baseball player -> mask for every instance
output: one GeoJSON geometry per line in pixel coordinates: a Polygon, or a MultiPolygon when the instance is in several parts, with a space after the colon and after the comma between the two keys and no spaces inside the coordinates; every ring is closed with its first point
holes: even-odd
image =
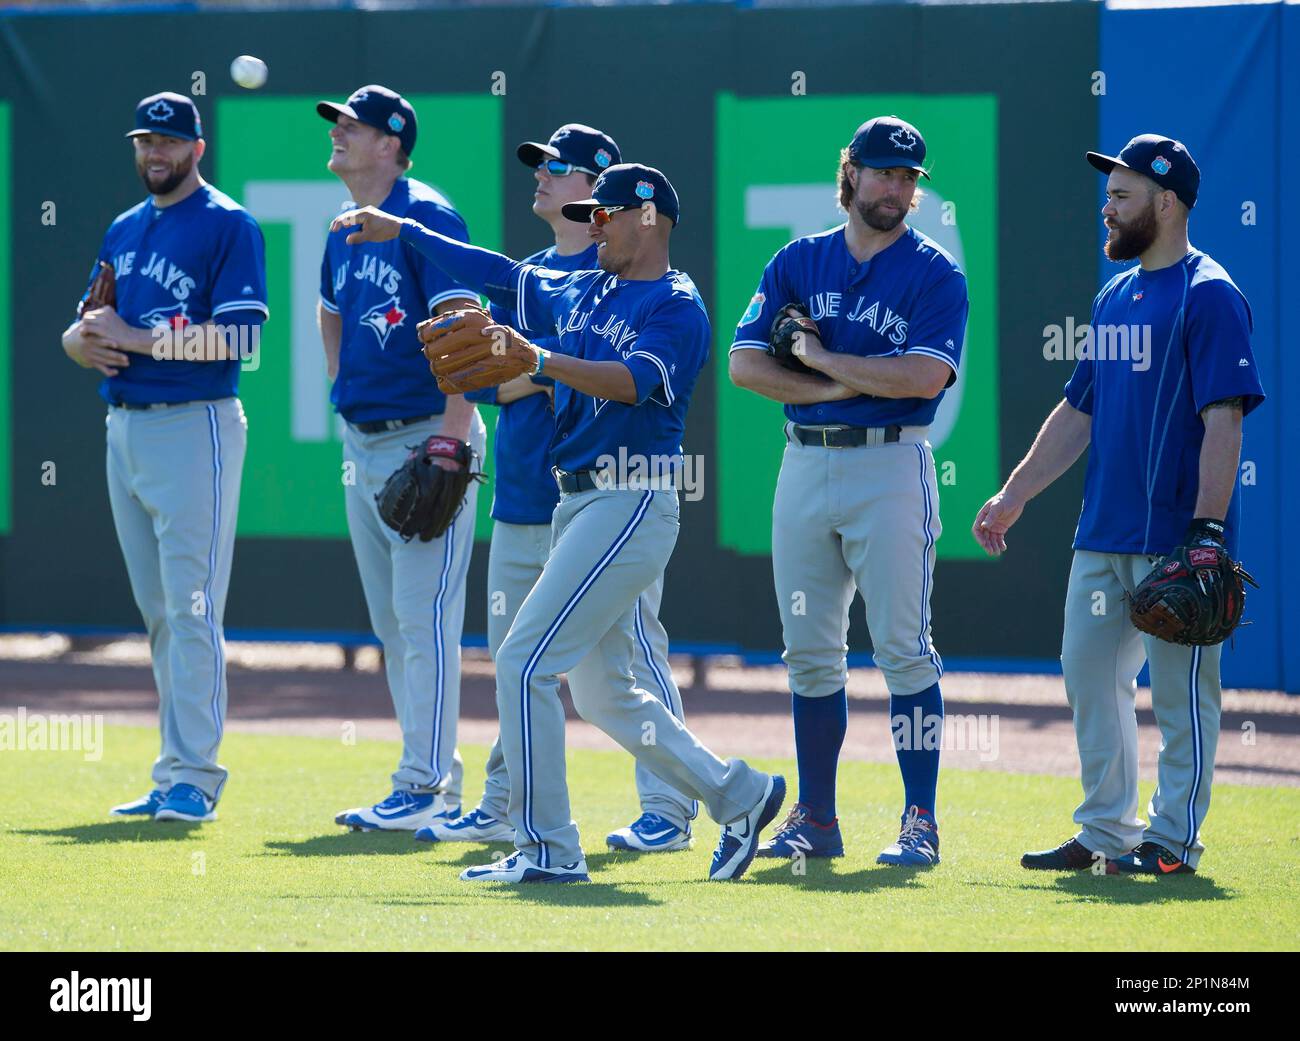
{"type": "MultiPolygon", "coordinates": [[[[549,456],[555,422],[547,386],[523,376],[500,386],[467,394],[474,401],[500,407],[494,450],[496,481],[492,513],[494,521],[488,568],[488,643],[494,660],[523,601],[539,577],[550,550],[551,519],[559,498],[549,456]]],[[[562,206],[587,198],[599,172],[620,162],[620,151],[611,137],[583,124],[561,126],[546,143],[525,142],[516,149],[519,159],[533,171],[537,183],[532,210],[552,227],[555,245],[531,255],[523,263],[565,272],[597,269],[597,249],[584,226],[563,217],[562,206]]],[[[610,848],[646,852],[663,852],[689,848],[696,805],[638,763],[634,772],[643,813],[629,825],[606,836],[610,848]]],[[[499,738],[490,751],[483,800],[468,815],[417,830],[415,838],[439,841],[512,841],[515,829],[508,822],[509,779],[499,738]]],[[[680,696],[667,661],[668,637],[657,617],[662,591],[662,574],[639,598],[632,669],[637,688],[656,695],[679,720],[684,718],[680,696]]],[[[492,305],[494,320],[514,327],[538,347],[557,350],[558,338],[522,328],[513,310],[492,305]]]]}
{"type": "Polygon", "coordinates": [[[841,155],[837,190],[848,222],[827,232],[791,241],[772,258],[738,327],[729,360],[732,382],[786,405],[786,445],[774,500],[772,559],[791,687],[800,799],[760,856],[836,857],[844,853],[834,802],[837,762],[846,728],[847,634],[854,589],[863,594],[876,665],[886,678],[905,807],[899,839],[880,854],[877,863],[926,867],[940,862],[935,802],[943,705],[939,684],[943,664],[931,641],[930,600],[939,520],[935,465],[925,433],[960,363],[968,304],[965,278],[950,254],[904,222],[915,201],[927,148],[917,128],[890,115],[862,123],[841,155]],[[767,353],[772,329],[786,318],[789,304],[803,314],[796,372],[767,353]]]}
{"type": "Polygon", "coordinates": [[[519,263],[369,208],[336,217],[334,228],[357,226],[351,241],[400,239],[415,245],[456,280],[486,292],[493,302],[514,312],[521,327],[558,337],[557,349],[537,348],[507,326],[487,327],[536,360],[531,373],[555,380],[556,427],[551,446],[561,498],[553,516],[551,548],[540,575],[515,617],[495,660],[502,749],[510,780],[509,812],[518,851],[460,875],[465,881],[560,882],[587,880],[587,867],[569,805],[564,758],[564,715],[558,695],[559,675],[567,673],[575,707],[667,783],[698,800],[724,825],[708,877],[726,881],[741,877],[753,859],[761,830],[775,817],[785,796],[785,778],[760,773],[739,760],[722,761],[701,744],[659,698],[636,687],[632,672],[639,598],[661,576],[677,539],[681,438],[689,397],[708,352],[708,315],[690,277],[669,265],[669,238],[681,215],[676,191],[658,169],[623,163],[602,171],[589,198],[562,207],[567,219],[588,222],[601,270],[568,273],[519,263]],[[640,480],[607,465],[620,449],[643,465],[640,480]]]}
{"type": "MultiPolygon", "coordinates": [[[[405,541],[379,518],[375,496],[414,446],[436,433],[471,444],[481,459],[487,433],[474,405],[459,395],[444,396],[431,376],[415,332],[419,321],[442,311],[479,303],[476,295],[450,279],[403,242],[373,243],[353,250],[335,233],[328,237],[322,267],[318,320],[332,384],[331,401],[344,420],[344,492],[348,527],[373,629],[383,646],[387,681],[403,737],[402,755],[392,778],[392,794],[372,806],[343,810],[334,819],[353,828],[413,831],[445,816],[459,817],[463,768],[456,746],[460,693],[460,654],[466,578],[472,550],[476,484],[471,482],[461,513],[441,538],[405,541]]],[[[370,84],[354,92],[344,104],[320,101],[316,111],[331,123],[329,169],[347,185],[352,205],[380,205],[393,214],[409,215],[460,240],[468,239],[466,224],[444,196],[407,174],[417,135],[416,113],[406,100],[386,87],[370,84]]]]}
{"type": "Polygon", "coordinates": [[[1106,175],[1105,256],[1118,263],[1139,261],[1106,283],[1093,302],[1089,335],[1061,401],[1051,412],[1028,453],[977,516],[972,532],[988,554],[1006,551],[1006,534],[1030,500],[1065,472],[1091,443],[1067,592],[1061,662],[1081,761],[1084,798],[1073,816],[1081,831],[1055,849],[1024,854],[1021,865],[1030,869],[1083,870],[1106,857],[1108,871],[1164,875],[1194,872],[1204,849],[1199,833],[1208,809],[1219,728],[1221,646],[1183,646],[1144,636],[1134,628],[1124,602],[1162,554],[1179,545],[1223,546],[1233,553],[1241,507],[1234,493],[1244,417],[1265,398],[1250,344],[1252,320],[1248,303],[1221,265],[1188,243],[1188,219],[1199,190],[1200,170],[1183,144],[1159,134],[1135,136],[1116,157],[1088,152],[1089,163],[1106,175]],[[1156,790],[1149,806],[1150,825],[1138,818],[1136,679],[1145,660],[1149,664],[1152,704],[1162,735],[1156,790]],[[1117,351],[1114,331],[1122,329],[1147,346],[1117,351]]]}
{"type": "Polygon", "coordinates": [[[217,761],[227,702],[223,617],[230,577],[247,426],[237,393],[241,359],[254,345],[267,314],[263,233],[248,212],[201,177],[198,165],[206,150],[198,110],[187,96],[162,92],[139,101],[131,137],[137,170],[151,197],[116,217],[106,233],[96,262],[110,267],[114,304],[87,307],[63,335],[63,347],[72,359],[103,374],[99,390],[107,405],[107,481],[114,522],[134,597],[146,624],[160,705],[161,751],[152,769],[153,789],[141,798],[112,808],[113,816],[192,821],[214,820],[228,771],[217,761]]]}

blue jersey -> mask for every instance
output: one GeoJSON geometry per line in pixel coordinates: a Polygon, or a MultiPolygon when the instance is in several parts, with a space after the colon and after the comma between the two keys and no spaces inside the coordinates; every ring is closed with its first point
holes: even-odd
{"type": "MultiPolygon", "coordinates": [[[[767,349],[773,324],[781,308],[800,303],[817,324],[825,349],[863,357],[887,357],[911,353],[937,358],[953,368],[952,383],[960,363],[969,306],[965,277],[952,257],[936,243],[909,226],[899,239],[870,259],[859,264],[848,250],[844,226],[793,241],[777,252],[766,267],[760,285],[738,325],[731,349],[767,349]]],[[[887,398],[861,394],[842,401],[785,406],[786,418],[801,424],[842,424],[861,427],[878,427],[892,424],[925,426],[932,422],[943,392],[933,398],[887,398]]]]}
{"type": "MultiPolygon", "coordinates": [[[[211,185],[204,184],[185,199],[161,209],[150,198],[119,215],[107,230],[98,258],[113,265],[116,281],[116,311],[129,326],[152,329],[164,324],[177,331],[191,324],[257,325],[268,316],[263,235],[256,221],[243,207],[211,185]]],[[[100,383],[100,394],[107,402],[141,404],[215,400],[236,395],[241,361],[193,361],[160,359],[132,352],[129,365],[100,383]]]]}
{"type": "Polygon", "coordinates": [[[598,399],[555,382],[556,427],[550,456],[557,467],[570,472],[603,468],[625,457],[640,457],[632,463],[644,474],[670,470],[679,459],[688,400],[709,351],[709,323],[703,303],[689,275],[671,269],[655,280],[629,281],[599,270],[566,272],[520,263],[492,251],[468,245],[409,222],[401,227],[401,236],[451,274],[481,291],[494,303],[513,310],[521,327],[557,337],[560,353],[592,361],[621,361],[635,381],[636,405],[598,399]]]}
{"type": "MultiPolygon", "coordinates": [[[[496,427],[494,446],[494,497],[491,514],[495,520],[516,524],[546,524],[550,522],[559,494],[551,469],[550,448],[555,429],[555,418],[548,395],[532,394],[501,406],[496,427]]],[[[553,246],[528,257],[524,263],[560,271],[592,270],[597,266],[595,244],[579,254],[559,255],[553,246]]],[[[492,304],[491,311],[495,321],[513,326],[537,345],[548,350],[559,350],[559,337],[553,334],[543,335],[522,326],[513,308],[492,304]]],[[[496,405],[496,387],[466,394],[470,400],[496,405]]]]}
{"type": "MultiPolygon", "coordinates": [[[[342,316],[342,326],[338,374],[331,391],[331,403],[346,420],[357,422],[387,420],[443,413],[446,401],[430,372],[415,329],[442,302],[455,298],[477,299],[476,294],[455,283],[414,249],[399,240],[350,246],[345,241],[350,228],[328,235],[321,273],[321,301],[325,309],[342,316]]],[[[398,217],[410,217],[461,241],[469,240],[465,223],[445,197],[423,183],[402,176],[379,208],[398,217]]]]}
{"type": "MultiPolygon", "coordinates": [[[[1177,264],[1153,272],[1136,267],[1111,279],[1094,300],[1091,322],[1074,373],[1065,388],[1065,398],[1074,408],[1091,416],[1091,447],[1087,467],[1083,505],[1073,547],[1105,553],[1164,554],[1180,543],[1193,516],[1199,485],[1199,458],[1205,428],[1200,413],[1209,403],[1240,396],[1247,414],[1263,401],[1264,393],[1250,343],[1252,320],[1247,301],[1218,262],[1194,248],[1177,264]]],[[[1235,494],[1227,519],[1230,552],[1234,552],[1240,507],[1235,494]]]]}

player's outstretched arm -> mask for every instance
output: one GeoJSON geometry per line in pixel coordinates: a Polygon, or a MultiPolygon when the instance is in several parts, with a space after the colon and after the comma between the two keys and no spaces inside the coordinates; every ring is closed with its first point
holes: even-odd
{"type": "Polygon", "coordinates": [[[1026,504],[1070,468],[1090,442],[1091,416],[1076,409],[1063,399],[1049,415],[1026,455],[1016,467],[1001,490],[984,504],[973,523],[972,532],[980,546],[990,555],[999,555],[1007,550],[1005,534],[1021,515],[1026,504]]]}
{"type": "Polygon", "coordinates": [[[333,219],[330,228],[331,233],[346,228],[356,229],[348,234],[346,242],[351,245],[368,242],[385,242],[399,237],[418,251],[459,284],[485,294],[493,302],[508,306],[516,305],[514,288],[520,265],[507,256],[459,241],[431,230],[415,220],[399,218],[373,207],[366,207],[345,212],[333,219]]]}
{"type": "Polygon", "coordinates": [[[762,350],[743,348],[732,351],[729,357],[729,374],[733,384],[784,404],[811,404],[845,399],[855,396],[857,392],[835,381],[793,371],[780,364],[777,359],[762,350]]]}

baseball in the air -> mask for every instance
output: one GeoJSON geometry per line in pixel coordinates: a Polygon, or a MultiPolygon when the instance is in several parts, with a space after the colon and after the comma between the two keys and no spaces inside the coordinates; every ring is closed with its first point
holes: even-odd
{"type": "Polygon", "coordinates": [[[240,55],[232,61],[230,70],[232,79],[239,85],[247,89],[258,89],[267,81],[268,68],[265,62],[255,56],[247,55],[240,55]]]}

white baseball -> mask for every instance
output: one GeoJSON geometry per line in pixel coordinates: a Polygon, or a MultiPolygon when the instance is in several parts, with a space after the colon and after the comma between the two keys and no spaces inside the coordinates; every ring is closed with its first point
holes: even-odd
{"type": "Polygon", "coordinates": [[[268,69],[266,63],[259,58],[249,55],[240,55],[232,61],[230,69],[231,76],[235,83],[247,89],[258,89],[267,81],[268,69]]]}

